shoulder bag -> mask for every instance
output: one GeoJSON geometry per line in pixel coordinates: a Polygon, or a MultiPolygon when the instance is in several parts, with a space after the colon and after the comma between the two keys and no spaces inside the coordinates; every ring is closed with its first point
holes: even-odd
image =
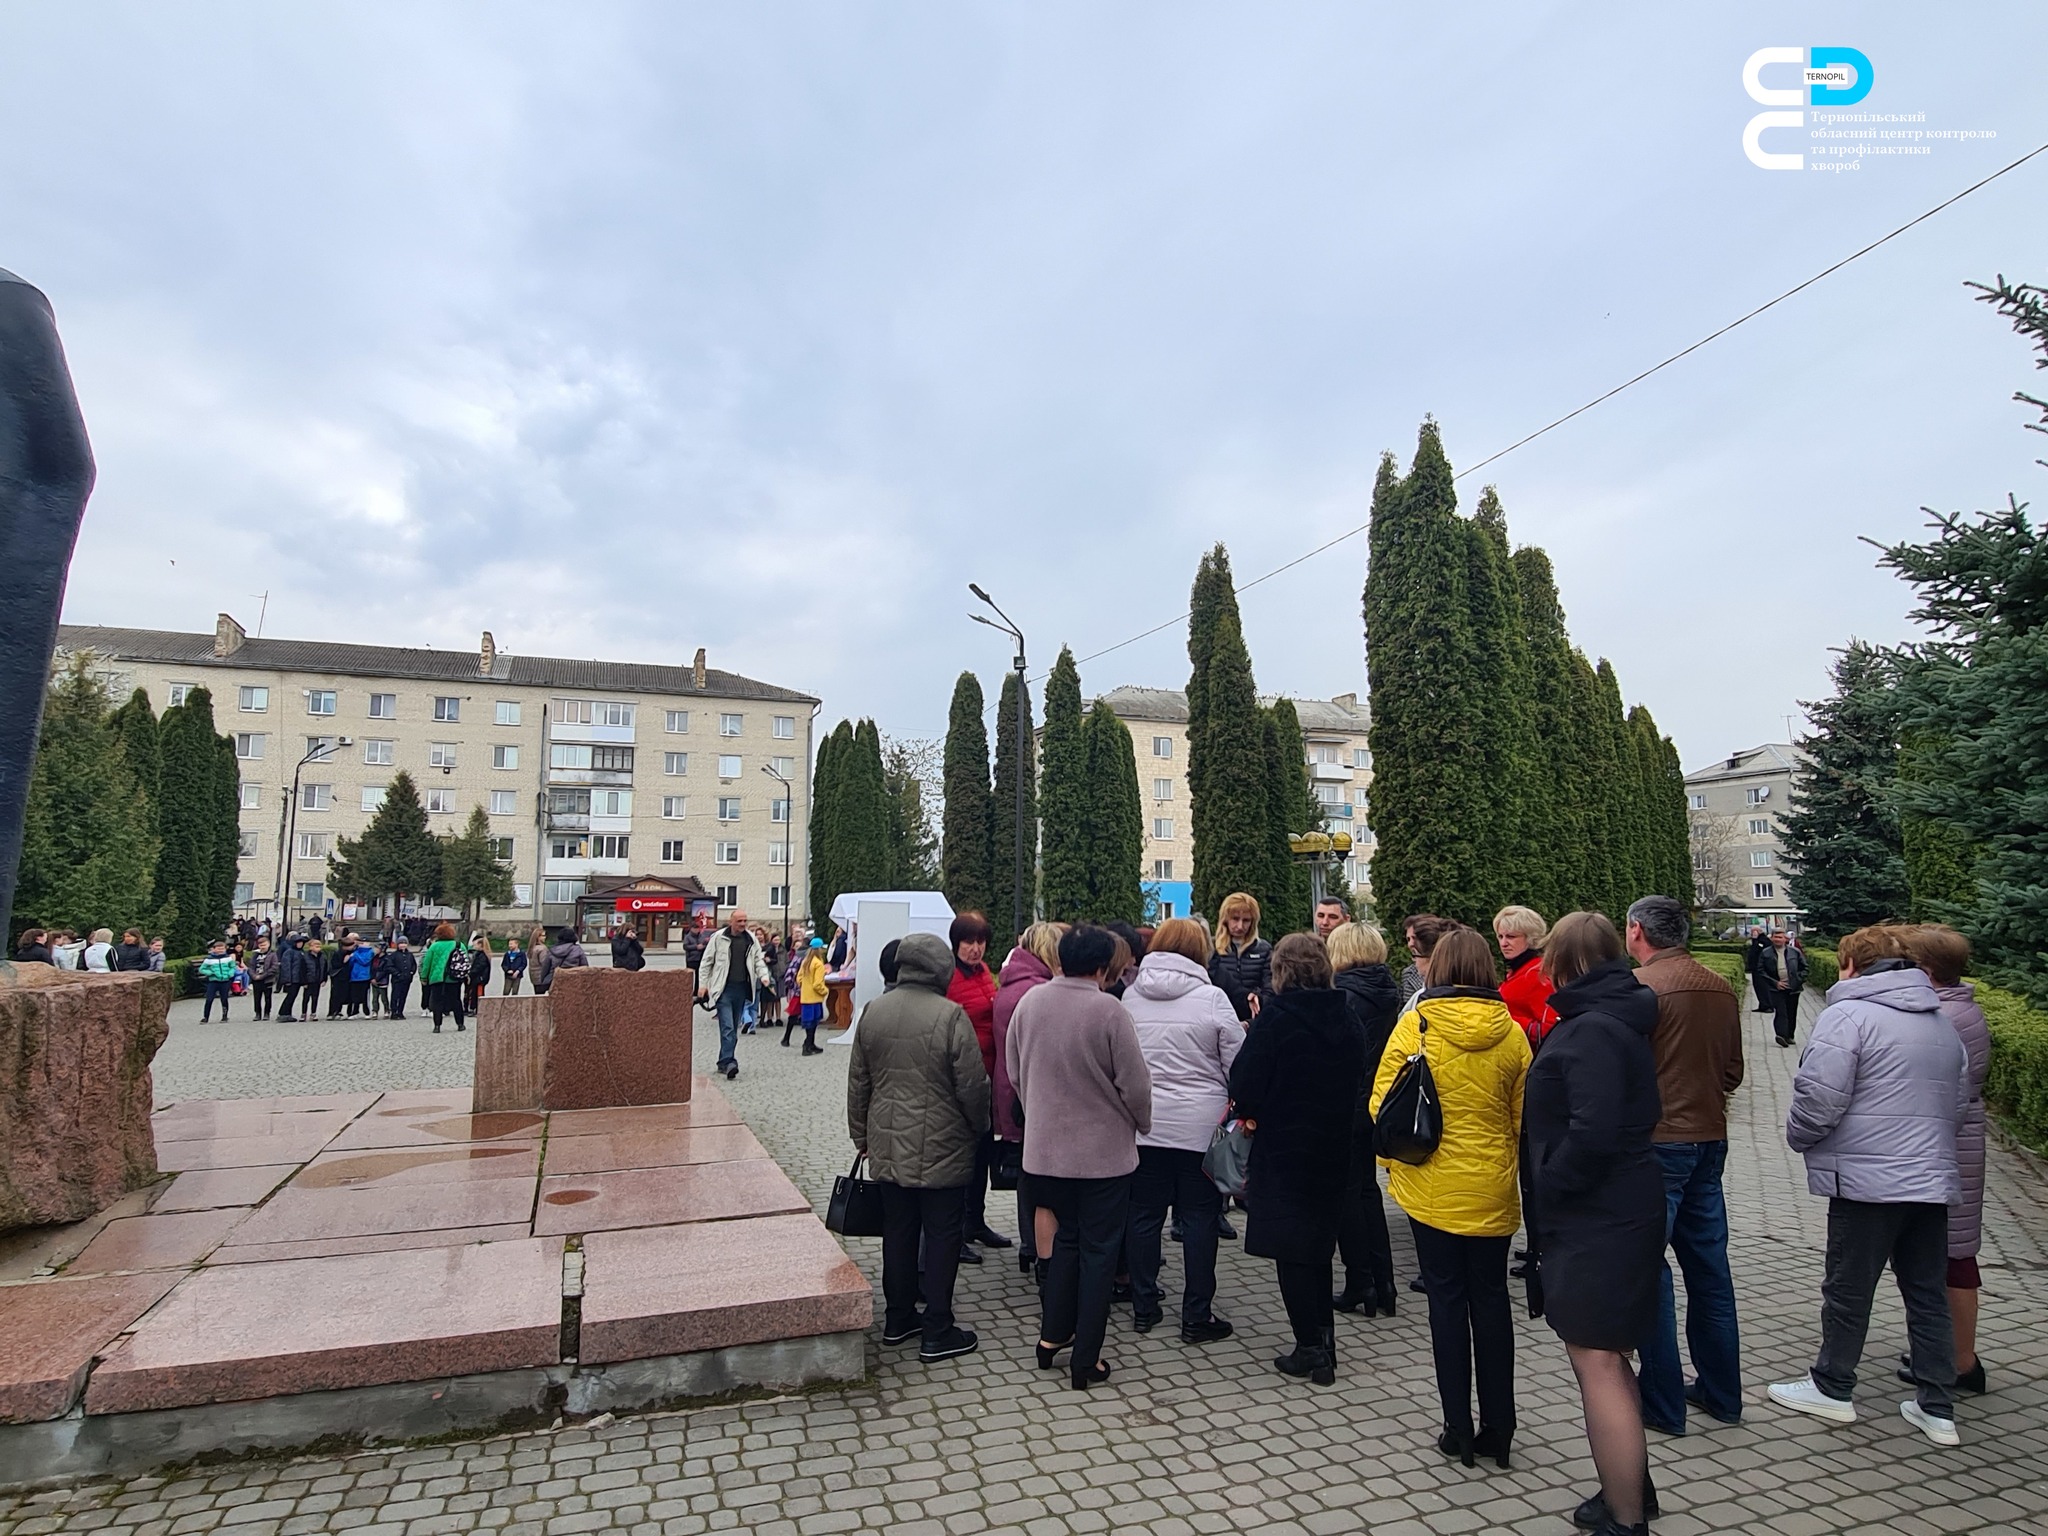
{"type": "Polygon", "coordinates": [[[865,1154],[857,1153],[850,1172],[835,1179],[825,1219],[827,1230],[844,1237],[880,1237],[884,1230],[882,1183],[863,1176],[865,1154]]]}
{"type": "Polygon", "coordinates": [[[1213,1132],[1211,1142],[1202,1162],[1203,1172],[1226,1198],[1242,1198],[1247,1191],[1253,1136],[1241,1119],[1227,1116],[1213,1132]]]}
{"type": "Polygon", "coordinates": [[[1374,1149],[1378,1156],[1414,1165],[1425,1163],[1439,1147],[1443,1129],[1440,1103],[1434,1079],[1426,1057],[1426,1018],[1418,1011],[1419,1038],[1416,1051],[1405,1059],[1383,1100],[1374,1125],[1374,1149]]]}

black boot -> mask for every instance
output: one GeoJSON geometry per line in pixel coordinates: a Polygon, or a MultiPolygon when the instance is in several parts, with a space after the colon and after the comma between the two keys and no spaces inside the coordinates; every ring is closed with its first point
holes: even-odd
{"type": "Polygon", "coordinates": [[[1376,1309],[1379,1315],[1391,1317],[1396,1315],[1397,1294],[1390,1282],[1379,1288],[1376,1297],[1376,1309]]]}
{"type": "Polygon", "coordinates": [[[1313,1384],[1326,1386],[1334,1384],[1335,1378],[1334,1362],[1329,1351],[1320,1345],[1306,1345],[1297,1341],[1295,1349],[1289,1354],[1276,1357],[1273,1362],[1276,1369],[1289,1376],[1309,1379],[1313,1384]]]}
{"type": "Polygon", "coordinates": [[[1437,1441],[1437,1447],[1442,1454],[1460,1461],[1465,1468],[1475,1467],[1475,1436],[1470,1430],[1456,1430],[1446,1427],[1440,1434],[1437,1441]]]}
{"type": "Polygon", "coordinates": [[[1369,1312],[1373,1309],[1375,1298],[1373,1293],[1347,1282],[1345,1288],[1332,1297],[1332,1306],[1336,1311],[1352,1313],[1364,1310],[1369,1312]]]}
{"type": "Polygon", "coordinates": [[[1615,1522],[1603,1491],[1597,1490],[1576,1509],[1572,1516],[1573,1523],[1581,1528],[1601,1532],[1626,1532],[1646,1529],[1646,1523],[1659,1517],[1661,1513],[1653,1482],[1646,1471],[1644,1486],[1643,1505],[1645,1524],[1631,1528],[1615,1522]]]}
{"type": "Polygon", "coordinates": [[[1477,1456],[1491,1457],[1500,1469],[1510,1468],[1510,1450],[1513,1433],[1512,1428],[1501,1429],[1484,1425],[1473,1438],[1472,1447],[1477,1456]]]}

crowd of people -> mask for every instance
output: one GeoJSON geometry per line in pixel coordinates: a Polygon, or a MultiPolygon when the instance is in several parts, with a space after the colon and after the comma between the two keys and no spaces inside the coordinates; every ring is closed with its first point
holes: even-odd
{"type": "MultiPolygon", "coordinates": [[[[1162,1254],[1168,1236],[1181,1247],[1180,1340],[1201,1347],[1234,1332],[1216,1307],[1218,1241],[1235,1237],[1225,1205],[1243,1205],[1245,1252],[1272,1262],[1293,1345],[1272,1362],[1281,1374],[1329,1386],[1340,1370],[1335,1314],[1394,1315],[1399,1295],[1381,1178],[1409,1228],[1430,1325],[1444,1456],[1509,1467],[1517,1420],[1512,1277],[1557,1336],[1576,1379],[1598,1486],[1573,1513],[1586,1529],[1633,1534],[1658,1514],[1645,1427],[1680,1435],[1691,1411],[1732,1424],[1744,1410],[1724,1179],[1729,1099],[1744,1080],[1740,1003],[1730,983],[1692,957],[1687,909],[1660,895],[1637,900],[1620,929],[1599,912],[1566,913],[1554,926],[1521,905],[1497,913],[1491,935],[1423,913],[1401,925],[1410,963],[1397,978],[1382,934],[1334,901],[1317,906],[1313,932],[1263,939],[1256,900],[1238,892],[1221,903],[1217,923],[1031,925],[993,971],[984,919],[963,912],[946,939],[915,933],[883,951],[884,994],[866,1005],[851,1042],[847,1127],[883,1194],[883,1341],[940,1362],[980,1347],[953,1310],[958,1267],[1013,1242],[988,1224],[988,1191],[1016,1190],[1019,1258],[1042,1292],[1036,1362],[1082,1391],[1110,1378],[1110,1317],[1125,1302],[1139,1334],[1163,1325],[1162,1254]],[[1669,1252],[1686,1286],[1686,1377],[1669,1252]]],[[[1903,1417],[1938,1445],[1958,1444],[1953,1394],[1986,1388],[1975,1348],[1988,1034],[1963,976],[1968,942],[1945,926],[1880,926],[1840,941],[1840,974],[1796,1068],[1786,1136],[1830,1206],[1819,1351],[1806,1379],[1769,1386],[1771,1401],[1839,1423],[1854,1420],[1853,1390],[1878,1278],[1891,1265],[1909,1314],[1903,1417]]],[[[1745,965],[1782,1038],[1795,1033],[1805,958],[1786,938],[1766,938],[1745,965]]]]}

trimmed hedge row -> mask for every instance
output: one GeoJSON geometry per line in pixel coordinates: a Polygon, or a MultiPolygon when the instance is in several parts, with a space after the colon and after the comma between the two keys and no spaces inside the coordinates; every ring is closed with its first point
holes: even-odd
{"type": "MultiPolygon", "coordinates": [[[[1739,993],[1745,993],[1751,984],[1743,968],[1743,956],[1739,949],[1724,949],[1693,945],[1692,953],[1701,964],[1729,981],[1739,993]]],[[[1808,949],[1804,951],[1809,963],[1807,984],[1824,995],[1839,979],[1839,969],[1835,953],[1829,950],[1808,949]]]]}
{"type": "Polygon", "coordinates": [[[1977,982],[1975,996],[1985,1014],[1993,1046],[1986,1092],[1986,1102],[2007,1130],[2026,1145],[2038,1151],[2048,1151],[2048,1014],[2030,1006],[2022,996],[1977,982]]]}

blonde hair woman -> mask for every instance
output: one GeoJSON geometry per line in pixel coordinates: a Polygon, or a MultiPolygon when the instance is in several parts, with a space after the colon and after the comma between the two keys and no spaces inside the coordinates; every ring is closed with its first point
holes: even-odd
{"type": "MultiPolygon", "coordinates": [[[[1036,921],[1023,931],[1001,969],[993,1011],[993,1120],[997,1140],[1021,1148],[1024,1130],[1007,1064],[1007,1034],[1018,1004],[1029,991],[1059,974],[1057,946],[1068,924],[1036,921]]],[[[1020,1269],[1030,1272],[1039,1254],[1050,1254],[1051,1211],[1044,1212],[1045,1232],[1037,1231],[1038,1208],[1021,1169],[1017,1185],[1020,1269]]],[[[998,1160],[1016,1155],[999,1149],[998,1160]]]]}
{"type": "Polygon", "coordinates": [[[1225,992],[1240,1020],[1251,1020],[1258,1000],[1271,994],[1272,945],[1259,937],[1260,908],[1256,898],[1240,890],[1225,897],[1218,907],[1216,949],[1208,964],[1211,981],[1225,992]]]}
{"type": "Polygon", "coordinates": [[[1500,910],[1493,920],[1494,936],[1507,970],[1499,990],[1504,1003],[1535,1049],[1558,1019],[1548,1002],[1553,989],[1541,963],[1550,930],[1541,915],[1527,906],[1511,905],[1500,910]]]}

